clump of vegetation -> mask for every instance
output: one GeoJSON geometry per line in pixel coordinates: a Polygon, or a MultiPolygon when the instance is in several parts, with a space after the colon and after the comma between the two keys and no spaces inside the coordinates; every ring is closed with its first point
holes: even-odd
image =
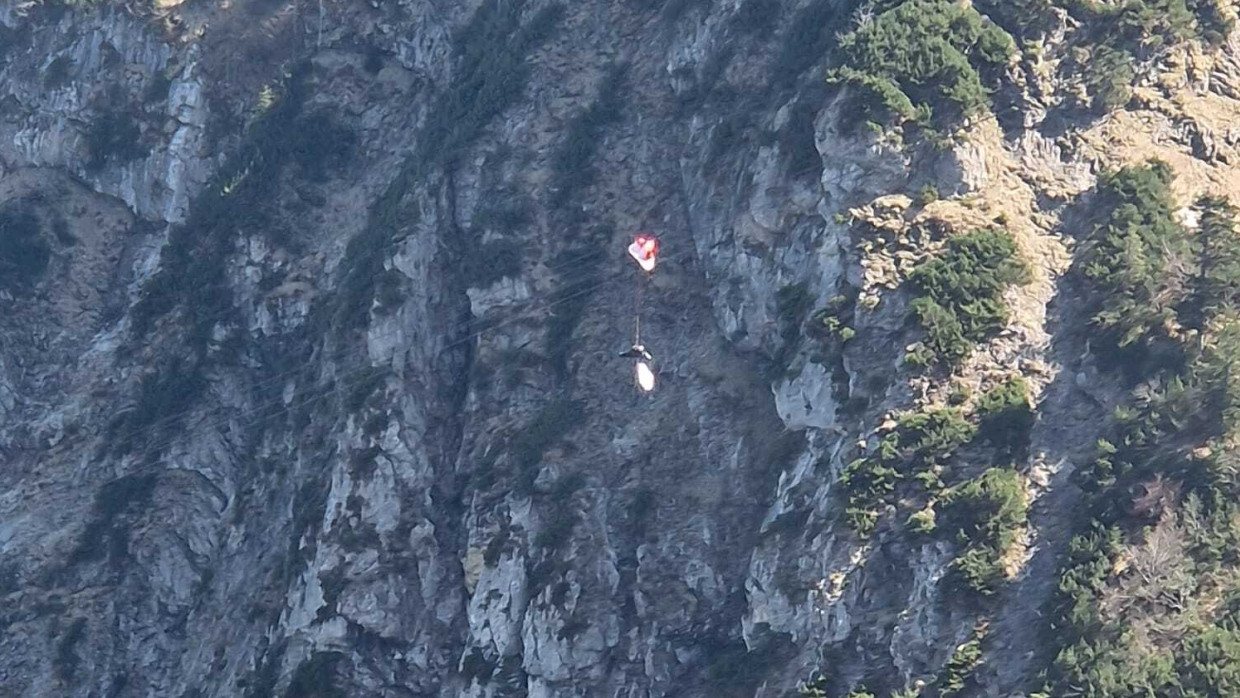
{"type": "Polygon", "coordinates": [[[1030,277],[1029,267],[1020,256],[1012,237],[1004,231],[990,228],[952,237],[941,255],[922,264],[912,271],[909,281],[918,295],[910,305],[927,336],[906,359],[916,365],[929,365],[942,362],[956,362],[968,355],[975,345],[1004,327],[1008,320],[1008,311],[1003,299],[1004,293],[1010,286],[1027,283],[1030,277]]]}
{"type": "Polygon", "coordinates": [[[0,287],[12,289],[28,285],[45,271],[52,255],[50,245],[42,238],[39,219],[33,212],[25,208],[10,206],[0,210],[0,287]]]}
{"type": "Polygon", "coordinates": [[[1014,461],[1027,450],[1035,417],[1029,397],[1029,386],[1022,376],[1014,375],[982,394],[976,404],[976,411],[979,417],[979,428],[981,436],[994,445],[1010,460],[1014,461]]]}
{"type": "Polygon", "coordinates": [[[1169,171],[1148,165],[1116,173],[1102,183],[1105,205],[1098,249],[1087,251],[1097,290],[1118,295],[1098,298],[1109,329],[1128,344],[1113,343],[1109,353],[1127,356],[1133,345],[1159,346],[1176,361],[1121,362],[1139,383],[1129,404],[1118,408],[1112,433],[1099,442],[1096,460],[1074,474],[1085,495],[1080,512],[1081,533],[1073,538],[1062,571],[1049,634],[1056,650],[1043,696],[1068,694],[1189,696],[1228,695],[1240,690],[1240,676],[1230,669],[1240,661],[1240,609],[1233,586],[1240,567],[1240,531],[1234,523],[1240,519],[1240,418],[1240,383],[1233,377],[1240,366],[1240,317],[1227,302],[1240,278],[1232,250],[1211,237],[1229,238],[1235,231],[1234,209],[1222,199],[1203,199],[1202,231],[1194,238],[1167,222],[1169,171]],[[1177,323],[1193,327],[1195,334],[1166,331],[1177,323]]]}
{"type": "Polygon", "coordinates": [[[988,632],[988,622],[980,621],[975,626],[969,640],[957,647],[940,673],[936,685],[940,698],[947,698],[959,694],[964,688],[982,662],[982,651],[981,644],[988,632]]]}
{"type": "Polygon", "coordinates": [[[939,200],[941,197],[938,188],[932,183],[927,183],[918,191],[917,202],[924,206],[939,200]]]}
{"type": "MultiPolygon", "coordinates": [[[[872,534],[885,504],[893,503],[913,510],[904,518],[908,529],[920,535],[938,535],[957,542],[964,547],[952,567],[954,577],[963,589],[985,596],[992,595],[1005,578],[1004,565],[1026,522],[1026,503],[1023,483],[1014,469],[990,468],[979,476],[948,487],[954,467],[949,466],[954,455],[974,441],[980,429],[961,409],[953,407],[906,414],[897,419],[895,429],[885,434],[871,454],[850,462],[839,479],[847,495],[844,517],[861,537],[872,534]]],[[[997,406],[1013,402],[995,397],[992,410],[978,412],[978,421],[993,434],[996,427],[988,420],[1001,419],[1005,411],[997,406]]]]}
{"type": "Polygon", "coordinates": [[[949,489],[943,498],[940,532],[951,534],[965,546],[964,552],[953,562],[952,569],[966,589],[984,596],[992,595],[1005,578],[1003,559],[1016,543],[1020,532],[1026,523],[1027,505],[1023,485],[1019,476],[1014,470],[991,468],[975,479],[949,489]]]}
{"type": "Polygon", "coordinates": [[[825,343],[846,342],[853,338],[856,333],[851,324],[855,318],[855,299],[856,293],[854,289],[851,294],[838,294],[830,298],[825,306],[814,312],[806,326],[808,333],[817,340],[825,343]]]}
{"type": "Polygon", "coordinates": [[[1090,61],[1082,69],[1088,94],[1092,95],[1091,107],[1098,112],[1107,112],[1126,105],[1131,98],[1131,87],[1136,75],[1133,66],[1134,59],[1127,51],[1103,44],[1094,48],[1090,61]]]}
{"type": "Polygon", "coordinates": [[[1019,37],[1034,37],[1045,28],[1056,0],[979,0],[974,6],[1012,34],[1019,37]]]}
{"type": "Polygon", "coordinates": [[[1201,330],[1206,328],[1208,319],[1222,316],[1227,310],[1240,306],[1240,235],[1237,231],[1237,209],[1224,197],[1204,196],[1197,199],[1196,206],[1201,211],[1200,224],[1194,245],[1198,260],[1192,295],[1179,314],[1179,319],[1185,326],[1201,330]]]}
{"type": "Polygon", "coordinates": [[[852,85],[861,91],[857,123],[868,121],[881,126],[911,119],[928,128],[944,129],[988,108],[990,99],[985,84],[990,82],[1016,49],[1011,36],[968,6],[946,0],[911,0],[890,7],[841,38],[842,66],[832,72],[831,81],[852,85]]]}
{"type": "Polygon", "coordinates": [[[872,532],[880,515],[879,508],[904,480],[914,479],[925,484],[929,490],[940,487],[937,471],[958,448],[973,440],[977,428],[956,409],[936,409],[926,412],[903,415],[898,420],[896,429],[884,436],[872,455],[853,460],[840,476],[848,498],[845,516],[860,535],[867,536],[872,532]]]}
{"type": "Polygon", "coordinates": [[[1174,202],[1170,192],[1171,170],[1164,162],[1152,161],[1143,165],[1126,167],[1102,175],[1097,196],[1102,215],[1092,231],[1084,259],[1084,273],[1095,292],[1093,321],[1102,331],[1100,337],[1116,355],[1138,366],[1143,360],[1155,357],[1175,361],[1179,352],[1168,329],[1175,327],[1178,309],[1189,297],[1193,273],[1194,249],[1186,233],[1173,217],[1174,202]]]}
{"type": "Polygon", "coordinates": [[[1129,0],[1117,3],[1101,2],[1094,0],[1078,0],[1064,4],[1083,25],[1088,57],[1075,67],[1084,74],[1092,109],[1101,113],[1122,106],[1128,102],[1138,60],[1147,60],[1166,47],[1194,39],[1201,39],[1208,45],[1218,45],[1231,30],[1232,21],[1222,13],[1214,0],[1129,0]]]}

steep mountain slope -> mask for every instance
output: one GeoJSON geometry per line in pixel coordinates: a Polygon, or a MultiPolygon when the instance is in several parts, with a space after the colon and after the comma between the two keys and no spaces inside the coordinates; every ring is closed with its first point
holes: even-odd
{"type": "Polygon", "coordinates": [[[49,0],[0,8],[0,588],[0,689],[27,696],[843,696],[1222,695],[1235,688],[1234,445],[1235,217],[1225,198],[1240,190],[1240,48],[1231,7],[1208,0],[1100,3],[780,0],[559,2],[61,2],[49,0]],[[623,359],[638,302],[662,383],[652,397],[636,394],[623,359]],[[637,229],[661,235],[664,262],[641,298],[623,246],[637,229]]]}

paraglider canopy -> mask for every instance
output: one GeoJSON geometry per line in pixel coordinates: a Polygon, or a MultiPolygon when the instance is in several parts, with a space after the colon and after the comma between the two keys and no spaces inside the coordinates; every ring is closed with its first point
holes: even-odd
{"type": "Polygon", "coordinates": [[[628,248],[628,252],[642,268],[645,272],[652,272],[656,265],[658,248],[658,241],[654,236],[642,233],[636,236],[633,243],[628,248]]]}
{"type": "Polygon", "coordinates": [[[650,392],[654,390],[656,381],[654,373],[647,362],[643,360],[636,361],[636,379],[638,387],[645,392],[650,392]]]}

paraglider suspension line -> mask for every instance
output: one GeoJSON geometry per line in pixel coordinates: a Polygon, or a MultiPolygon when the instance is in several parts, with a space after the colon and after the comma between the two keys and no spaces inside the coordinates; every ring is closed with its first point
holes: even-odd
{"type": "Polygon", "coordinates": [[[638,278],[635,307],[635,336],[634,345],[641,345],[641,306],[644,287],[644,283],[645,277],[642,275],[638,278]]]}

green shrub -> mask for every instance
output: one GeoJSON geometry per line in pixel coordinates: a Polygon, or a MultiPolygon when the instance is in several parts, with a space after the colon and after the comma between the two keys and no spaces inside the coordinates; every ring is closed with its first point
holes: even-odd
{"type": "Polygon", "coordinates": [[[1025,37],[1037,35],[1046,27],[1056,4],[1053,0],[980,0],[973,5],[981,12],[985,14],[1013,35],[1025,37]]]}
{"type": "Polygon", "coordinates": [[[1098,443],[1096,459],[1073,474],[1085,495],[1080,514],[1089,530],[1073,539],[1062,572],[1051,623],[1056,651],[1044,692],[1057,695],[1083,691],[1099,696],[1142,695],[1194,696],[1227,695],[1237,691],[1240,675],[1230,669],[1240,646],[1233,604],[1216,580],[1236,565],[1240,539],[1237,482],[1240,466],[1235,447],[1240,431],[1235,407],[1240,390],[1240,323],[1232,304],[1235,298],[1234,209],[1223,199],[1198,201],[1203,213],[1200,233],[1190,236],[1171,221],[1170,174],[1164,165],[1154,163],[1111,174],[1100,188],[1102,215],[1088,270],[1096,288],[1112,293],[1097,300],[1109,330],[1130,346],[1170,347],[1176,362],[1126,362],[1133,379],[1141,379],[1130,404],[1116,409],[1114,430],[1098,443]],[[1174,589],[1152,603],[1125,603],[1102,612],[1102,603],[1115,598],[1114,582],[1132,584],[1133,576],[1116,569],[1116,562],[1140,554],[1138,547],[1164,545],[1144,536],[1143,527],[1154,519],[1177,543],[1146,551],[1161,554],[1158,574],[1175,574],[1174,589]],[[1171,650],[1152,654],[1133,630],[1157,620],[1155,642],[1171,650]],[[1199,331],[1197,336],[1176,336],[1165,328],[1178,321],[1199,331]]]}
{"type": "Polygon", "coordinates": [[[918,534],[929,534],[934,532],[937,527],[937,520],[935,508],[930,507],[915,512],[909,516],[906,522],[910,530],[918,534]]]}
{"type": "Polygon", "coordinates": [[[979,624],[974,630],[972,637],[966,642],[957,647],[944,667],[936,683],[939,698],[945,698],[958,694],[965,686],[967,682],[982,662],[982,654],[981,643],[986,634],[983,625],[979,624]]]}
{"type": "Polygon", "coordinates": [[[1195,35],[1195,19],[1185,0],[1129,0],[1118,3],[1106,3],[1095,0],[1080,0],[1071,6],[1078,16],[1085,21],[1094,34],[1119,48],[1155,47],[1191,38],[1195,35]]]}
{"type": "Polygon", "coordinates": [[[855,336],[856,332],[850,325],[855,319],[855,307],[856,291],[850,288],[848,293],[836,295],[829,299],[826,305],[813,313],[806,325],[806,331],[810,336],[827,345],[846,342],[855,336]]]}
{"type": "Polygon", "coordinates": [[[1203,196],[1195,203],[1201,214],[1197,245],[1200,257],[1195,289],[1185,313],[1181,312],[1181,319],[1186,325],[1202,330],[1206,329],[1206,318],[1217,316],[1225,310],[1240,306],[1240,235],[1237,231],[1237,209],[1226,197],[1203,196]]]}
{"type": "Polygon", "coordinates": [[[926,412],[900,416],[896,429],[883,437],[873,454],[853,461],[846,466],[839,479],[847,495],[845,517],[860,536],[868,536],[879,516],[877,509],[895,490],[898,483],[908,478],[918,479],[946,461],[960,447],[970,442],[975,435],[976,427],[964,418],[958,409],[937,409],[926,412]]]}
{"type": "Polygon", "coordinates": [[[1093,229],[1083,257],[1085,273],[1096,292],[1094,321],[1103,331],[1104,338],[1118,351],[1130,347],[1147,350],[1151,344],[1166,340],[1166,326],[1175,319],[1177,307],[1186,301],[1190,279],[1185,277],[1195,256],[1189,238],[1173,216],[1174,204],[1170,190],[1172,172],[1165,163],[1154,161],[1143,165],[1130,166],[1101,175],[1098,195],[1101,220],[1093,229]]]}
{"type": "Polygon", "coordinates": [[[1029,282],[1030,274],[1028,266],[1019,255],[1014,241],[1008,233],[997,229],[984,229],[952,237],[941,255],[922,264],[913,270],[909,280],[918,295],[910,306],[926,333],[923,353],[912,358],[922,363],[953,362],[964,358],[976,344],[1004,327],[1009,319],[1002,295],[1008,287],[1029,282]]]}
{"type": "Polygon", "coordinates": [[[1024,493],[1019,474],[1012,470],[996,468],[990,468],[977,478],[952,488],[945,496],[942,503],[944,526],[953,526],[969,541],[985,540],[995,543],[998,548],[1006,548],[1015,542],[1019,528],[1025,524],[1027,511],[1024,493]]]}
{"type": "Polygon", "coordinates": [[[1223,44],[1235,28],[1235,21],[1230,14],[1223,13],[1219,0],[1188,0],[1187,5],[1197,18],[1199,33],[1204,42],[1210,46],[1219,46],[1223,44]]]}
{"type": "Polygon", "coordinates": [[[1027,505],[1020,477],[1015,471],[991,467],[978,478],[954,487],[944,496],[941,507],[941,522],[938,527],[941,532],[953,535],[966,546],[963,554],[954,561],[953,568],[966,588],[983,595],[992,595],[1004,578],[1002,558],[1016,542],[1021,529],[1027,521],[1027,505]]]}
{"type": "Polygon", "coordinates": [[[976,408],[980,420],[979,427],[982,436],[996,446],[1010,459],[1014,459],[1028,447],[1035,418],[1029,399],[1029,387],[1021,376],[1011,376],[979,397],[976,408]]]}
{"type": "MultiPolygon", "coordinates": [[[[848,82],[868,89],[874,96],[864,102],[882,104],[891,114],[906,118],[919,111],[927,116],[926,122],[940,127],[950,125],[989,107],[989,98],[981,75],[992,73],[1006,62],[1016,48],[1011,36],[986,20],[972,8],[946,0],[909,0],[883,12],[869,22],[842,37],[840,41],[844,70],[833,72],[832,80],[848,82]]],[[[873,120],[871,110],[863,109],[862,119],[873,120]]]]}
{"type": "Polygon", "coordinates": [[[1131,98],[1131,87],[1135,77],[1133,56],[1125,49],[1102,45],[1095,48],[1091,57],[1087,64],[1083,66],[1087,93],[1092,95],[1091,107],[1102,112],[1107,112],[1121,107],[1127,104],[1131,98]]]}

